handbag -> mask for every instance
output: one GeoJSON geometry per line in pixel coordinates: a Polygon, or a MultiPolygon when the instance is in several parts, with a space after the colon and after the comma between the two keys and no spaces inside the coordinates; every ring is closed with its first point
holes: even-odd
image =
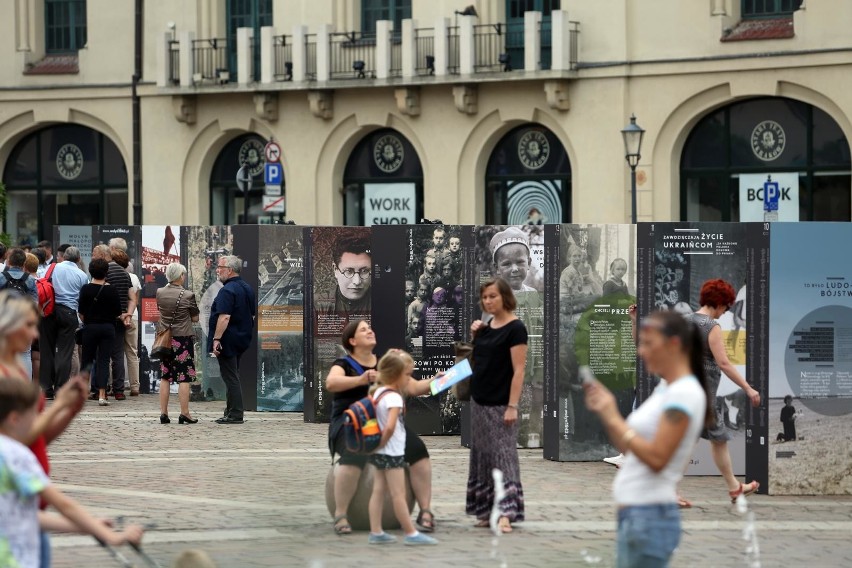
{"type": "Polygon", "coordinates": [[[172,326],[174,322],[174,316],[177,312],[180,302],[186,289],[182,289],[177,300],[171,323],[166,327],[164,323],[155,335],[155,339],[149,356],[161,360],[171,360],[174,356],[174,352],[172,346],[172,326]]]}
{"type": "MultiPolygon", "coordinates": [[[[455,359],[455,364],[465,359],[468,359],[473,367],[473,353],[474,345],[470,342],[458,341],[454,343],[455,359]]],[[[470,377],[452,386],[451,391],[458,401],[465,402],[470,401],[471,395],[470,377]]]]}

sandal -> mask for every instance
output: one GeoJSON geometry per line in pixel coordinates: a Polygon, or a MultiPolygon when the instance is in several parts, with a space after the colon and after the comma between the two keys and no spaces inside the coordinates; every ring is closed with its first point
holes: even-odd
{"type": "Polygon", "coordinates": [[[498,522],[498,526],[503,534],[507,534],[513,532],[513,528],[510,521],[508,517],[502,516],[498,522]]]}
{"type": "Polygon", "coordinates": [[[352,528],[348,520],[347,515],[343,514],[335,517],[333,521],[333,526],[335,533],[339,536],[347,535],[352,533],[352,528]],[[342,523],[341,521],[346,521],[342,523]]]}
{"type": "Polygon", "coordinates": [[[436,525],[435,519],[434,515],[431,510],[427,509],[421,509],[416,520],[416,523],[420,530],[425,533],[429,533],[434,532],[436,525]],[[424,519],[424,515],[428,515],[428,519],[424,519]]]}
{"type": "Polygon", "coordinates": [[[490,522],[487,520],[480,520],[473,526],[476,528],[490,528],[490,522]]]}
{"type": "Polygon", "coordinates": [[[729,491],[729,495],[732,503],[736,503],[737,499],[740,495],[746,496],[750,495],[754,493],[759,489],[760,485],[758,481],[753,481],[747,484],[740,483],[739,489],[733,491],[729,491]]]}

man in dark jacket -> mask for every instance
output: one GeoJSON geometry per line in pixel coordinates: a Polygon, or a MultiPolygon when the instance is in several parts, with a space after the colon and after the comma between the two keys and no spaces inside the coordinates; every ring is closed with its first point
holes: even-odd
{"type": "Polygon", "coordinates": [[[242,424],[244,411],[239,374],[239,361],[241,356],[250,346],[254,332],[254,321],[256,314],[256,301],[254,291],[240,276],[242,265],[241,258],[234,256],[223,256],[218,259],[217,270],[218,278],[224,285],[217,295],[212,305],[209,323],[208,348],[217,358],[222,378],[227,390],[225,416],[215,421],[220,424],[242,424]]]}

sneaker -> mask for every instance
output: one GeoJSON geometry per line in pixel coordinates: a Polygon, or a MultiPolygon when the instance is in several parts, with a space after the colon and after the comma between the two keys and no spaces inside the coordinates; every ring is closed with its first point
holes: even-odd
{"type": "Polygon", "coordinates": [[[98,402],[99,406],[109,406],[109,402],[105,399],[99,399],[98,402]]]}
{"type": "Polygon", "coordinates": [[[394,536],[384,532],[378,534],[370,534],[368,540],[368,544],[388,544],[396,542],[397,538],[394,536]]]}
{"type": "Polygon", "coordinates": [[[623,465],[625,459],[624,454],[619,454],[618,456],[606,458],[603,459],[604,462],[619,468],[623,465]]]}
{"type": "Polygon", "coordinates": [[[404,545],[436,545],[439,541],[436,539],[427,535],[418,532],[417,534],[410,536],[406,536],[404,539],[404,545]]]}
{"type": "Polygon", "coordinates": [[[114,394],[114,399],[118,401],[126,400],[126,397],[124,393],[122,392],[118,392],[114,394]]]}

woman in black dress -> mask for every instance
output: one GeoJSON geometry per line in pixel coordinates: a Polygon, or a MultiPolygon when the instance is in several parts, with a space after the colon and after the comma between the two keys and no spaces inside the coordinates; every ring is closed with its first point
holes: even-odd
{"type": "Polygon", "coordinates": [[[486,282],[480,289],[481,308],[492,317],[487,324],[479,320],[472,323],[471,330],[474,335],[473,365],[474,371],[471,381],[471,446],[466,508],[467,514],[477,516],[477,527],[487,527],[496,496],[492,471],[496,469],[502,471],[505,495],[499,503],[500,512],[499,525],[503,533],[512,532],[512,522],[524,521],[524,502],[517,449],[518,427],[518,407],[523,385],[527,352],[527,329],[515,315],[516,301],[510,286],[506,281],[499,278],[486,282]]]}
{"type": "MultiPolygon", "coordinates": [[[[334,493],[336,509],[334,517],[334,530],[339,535],[350,534],[352,529],[347,516],[349,505],[356,492],[362,469],[367,463],[367,455],[347,452],[343,431],[344,413],[349,405],[367,396],[370,386],[376,381],[378,357],[373,353],[376,345],[376,337],[368,322],[364,320],[351,321],[344,329],[341,342],[348,355],[335,360],[326,379],[326,389],[334,395],[329,430],[329,448],[333,459],[336,453],[339,459],[334,482],[334,493]]],[[[420,510],[417,519],[418,528],[424,532],[434,532],[435,520],[431,509],[431,461],[425,445],[412,429],[406,428],[405,459],[409,469],[411,487],[420,510]]],[[[407,397],[430,394],[430,381],[410,379],[402,390],[407,397]]]]}
{"type": "Polygon", "coordinates": [[[89,265],[89,273],[92,279],[91,283],[84,285],[80,290],[78,311],[80,319],[83,323],[81,367],[83,369],[96,362],[92,382],[92,388],[97,390],[98,402],[100,406],[108,406],[106,389],[109,376],[111,347],[115,336],[115,325],[122,312],[119,296],[114,287],[108,285],[105,280],[108,269],[108,262],[103,259],[93,259],[89,265]]]}

